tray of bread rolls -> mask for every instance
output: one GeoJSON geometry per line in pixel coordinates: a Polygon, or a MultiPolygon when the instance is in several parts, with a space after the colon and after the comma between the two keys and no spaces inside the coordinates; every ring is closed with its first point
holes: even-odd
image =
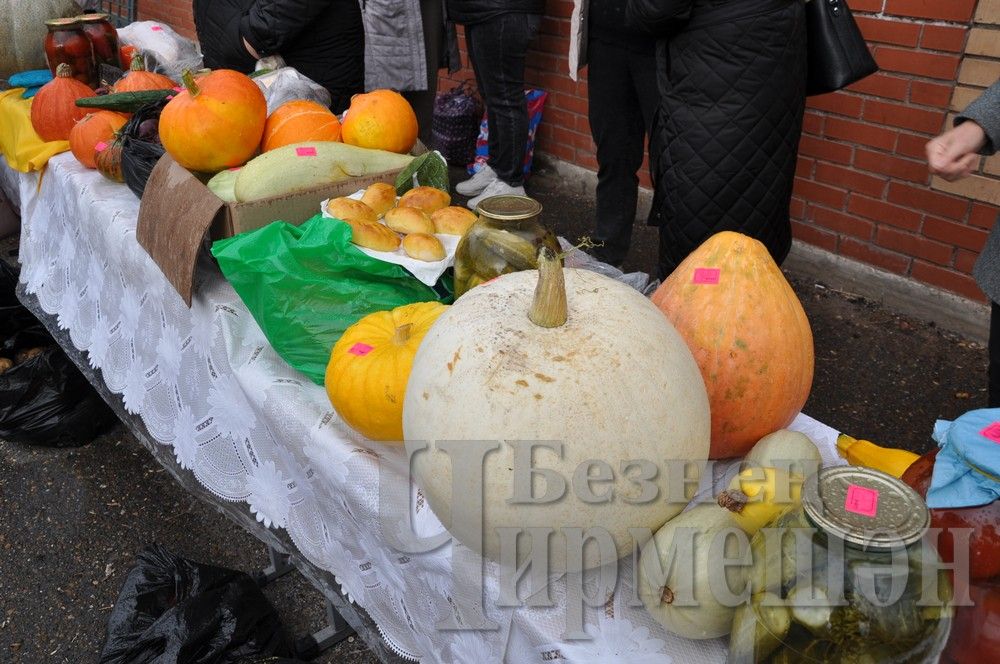
{"type": "Polygon", "coordinates": [[[322,216],[340,220],[352,227],[352,242],[363,252],[372,258],[400,265],[426,285],[433,286],[449,266],[453,266],[456,249],[461,238],[477,219],[477,214],[464,207],[452,206],[448,192],[429,186],[414,187],[398,197],[394,186],[387,183],[376,183],[351,195],[324,200],[321,204],[322,216]]]}

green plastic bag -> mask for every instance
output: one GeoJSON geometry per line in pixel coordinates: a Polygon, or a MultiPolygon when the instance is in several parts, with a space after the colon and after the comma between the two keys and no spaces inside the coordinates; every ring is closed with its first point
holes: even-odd
{"type": "Polygon", "coordinates": [[[426,286],[400,266],[372,259],[351,244],[351,229],[347,223],[317,215],[299,226],[277,221],[262,228],[213,243],[212,250],[223,272],[280,356],[316,383],[322,384],[331,349],[346,329],[365,315],[416,302],[431,301],[452,302],[450,276],[443,277],[434,288],[426,286]]]}

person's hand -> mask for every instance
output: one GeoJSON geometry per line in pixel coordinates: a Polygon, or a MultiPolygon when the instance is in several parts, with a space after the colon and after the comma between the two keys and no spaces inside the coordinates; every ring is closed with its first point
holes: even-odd
{"type": "Polygon", "coordinates": [[[242,40],[246,50],[255,60],[259,60],[262,58],[251,45],[244,37],[242,40]]]}
{"type": "Polygon", "coordinates": [[[974,121],[967,120],[961,124],[929,141],[926,146],[926,152],[930,172],[939,175],[950,182],[969,175],[975,168],[979,160],[978,150],[982,148],[986,141],[984,129],[974,121]]]}

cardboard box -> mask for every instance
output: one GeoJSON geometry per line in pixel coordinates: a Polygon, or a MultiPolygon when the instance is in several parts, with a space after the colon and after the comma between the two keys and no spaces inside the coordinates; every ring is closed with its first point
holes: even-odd
{"type": "Polygon", "coordinates": [[[207,237],[213,241],[260,228],[276,220],[299,224],[320,213],[320,203],[327,198],[347,195],[377,182],[394,183],[399,170],[355,178],[293,194],[246,203],[227,203],[216,196],[193,174],[176,163],[169,155],[165,154],[157,163],[150,175],[141,201],[136,235],[139,243],[150,255],[187,304],[191,304],[196,264],[207,237]]]}

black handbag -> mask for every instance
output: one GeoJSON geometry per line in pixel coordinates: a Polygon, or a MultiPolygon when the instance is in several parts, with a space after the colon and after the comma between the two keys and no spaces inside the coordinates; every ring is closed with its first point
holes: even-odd
{"type": "Polygon", "coordinates": [[[879,70],[878,66],[871,54],[863,37],[845,0],[807,0],[805,10],[808,47],[808,64],[807,95],[814,95],[837,91],[879,70]]]}

